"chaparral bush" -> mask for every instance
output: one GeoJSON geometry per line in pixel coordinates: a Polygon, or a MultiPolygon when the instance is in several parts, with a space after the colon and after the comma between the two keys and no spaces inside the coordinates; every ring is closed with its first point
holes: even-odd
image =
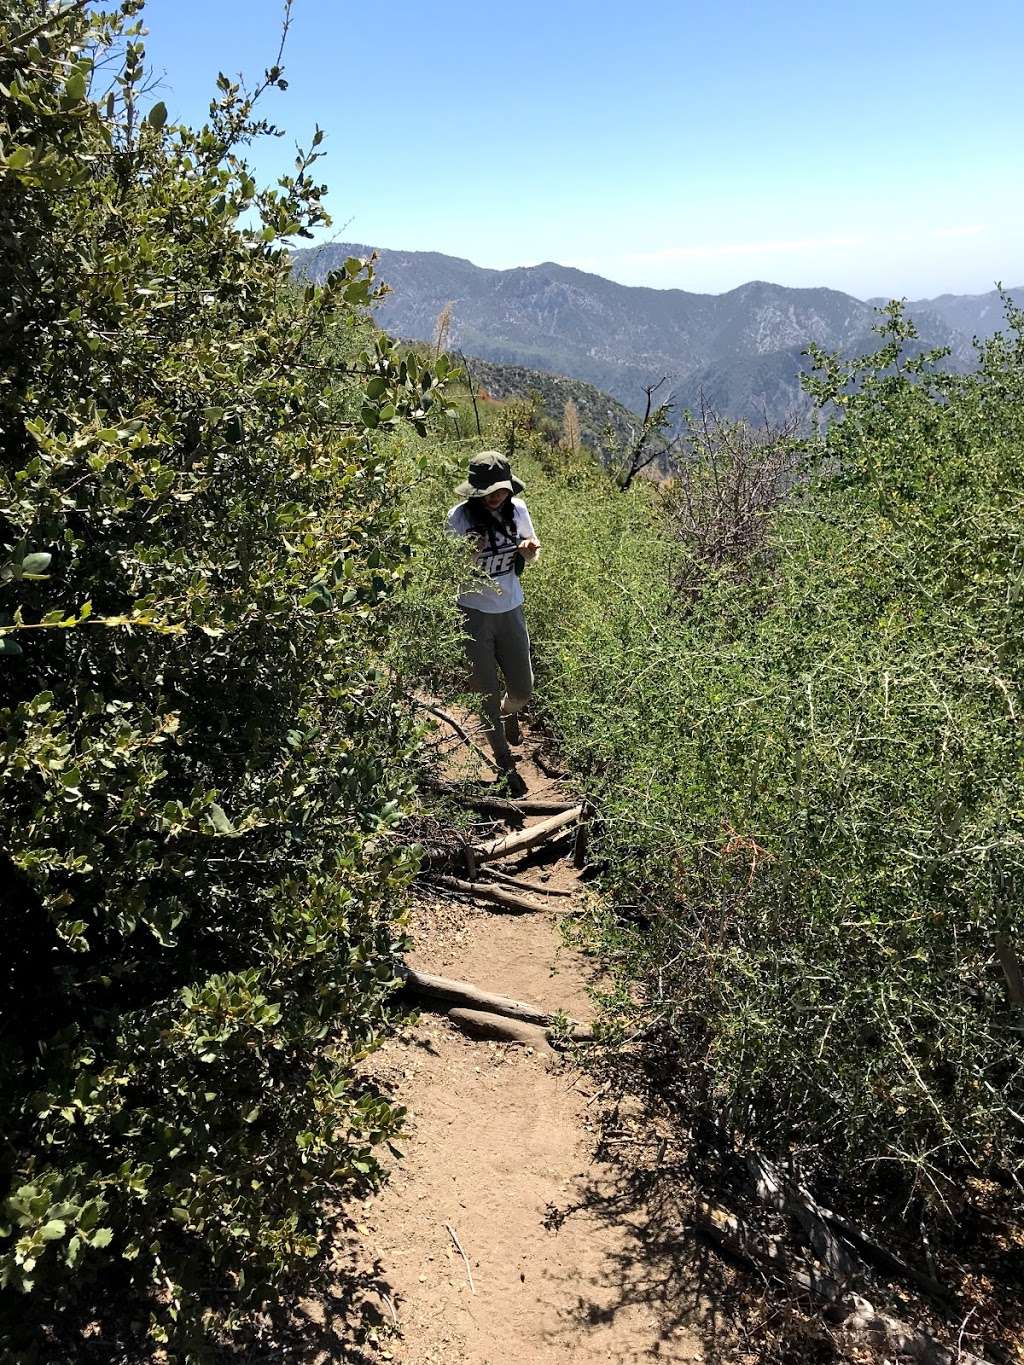
{"type": "Polygon", "coordinates": [[[1024,1162],[1024,989],[1018,961],[1024,934],[1024,750],[1021,745],[1024,548],[1024,332],[1019,314],[980,354],[976,373],[950,376],[935,357],[906,355],[911,332],[895,306],[881,324],[885,343],[877,355],[852,365],[820,356],[815,395],[837,415],[822,436],[804,445],[805,477],[751,543],[749,559],[715,564],[670,516],[676,493],[619,496],[599,474],[574,484],[531,470],[528,496],[547,548],[531,578],[530,618],[539,660],[539,703],[590,785],[603,817],[602,853],[618,914],[604,926],[603,948],[620,986],[613,1005],[670,1098],[689,1114],[702,1113],[774,1152],[797,1152],[806,1172],[847,1176],[861,1192],[882,1181],[941,1210],[972,1177],[1018,1182],[1024,1162]]]}
{"type": "MultiPolygon", "coordinates": [[[[253,111],[256,96],[222,78],[205,127],[169,126],[165,107],[147,94],[136,0],[107,13],[14,0],[0,20],[0,562],[0,1339],[13,1359],[72,1330],[82,1314],[131,1311],[186,1353],[281,1287],[322,1241],[324,1199],[375,1177],[374,1144],[395,1127],[397,1113],[353,1080],[352,1067],[384,1022],[406,863],[388,832],[402,811],[412,731],[381,657],[394,642],[396,588],[407,574],[407,540],[379,433],[406,419],[421,431],[438,380],[373,335],[364,311],[375,290],[371,270],[353,259],[322,288],[292,288],[284,242],[325,219],[309,152],[273,189],[258,189],[239,150],[269,128],[253,111]]],[[[273,66],[263,88],[285,83],[273,66]]]]}

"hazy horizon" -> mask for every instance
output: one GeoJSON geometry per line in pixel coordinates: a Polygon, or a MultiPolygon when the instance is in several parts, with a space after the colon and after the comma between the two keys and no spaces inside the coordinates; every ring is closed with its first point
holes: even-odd
{"type": "Polygon", "coordinates": [[[859,294],[843,289],[828,280],[818,280],[808,283],[796,283],[762,274],[748,277],[720,289],[702,289],[673,284],[653,284],[643,279],[622,279],[587,264],[547,257],[542,259],[496,264],[480,260],[465,252],[435,247],[423,247],[409,244],[365,241],[352,232],[341,236],[332,231],[330,236],[293,245],[296,250],[315,250],[319,247],[350,244],[367,246],[379,251],[438,254],[465,261],[478,268],[501,271],[528,269],[547,264],[578,270],[625,286],[667,291],[675,290],[688,293],[714,295],[726,294],[750,284],[765,283],[793,289],[825,289],[848,294],[860,300],[903,298],[916,301],[950,295],[965,297],[979,297],[996,291],[1000,287],[1013,291],[1024,289],[1024,269],[1020,279],[994,281],[981,289],[939,289],[926,294],[911,294],[906,291],[859,294]]]}

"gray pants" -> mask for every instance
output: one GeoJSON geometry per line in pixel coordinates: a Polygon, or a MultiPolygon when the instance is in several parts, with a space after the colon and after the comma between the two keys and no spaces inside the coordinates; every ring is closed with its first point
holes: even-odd
{"type": "Polygon", "coordinates": [[[503,716],[516,713],[527,703],[533,692],[533,673],[530,655],[530,641],[521,605],[509,611],[490,613],[464,607],[460,609],[464,620],[466,649],[471,671],[471,689],[481,695],[483,712],[488,724],[490,742],[500,767],[510,767],[513,761],[504,731],[503,716]],[[505,688],[501,685],[498,672],[499,666],[505,680],[505,688]]]}

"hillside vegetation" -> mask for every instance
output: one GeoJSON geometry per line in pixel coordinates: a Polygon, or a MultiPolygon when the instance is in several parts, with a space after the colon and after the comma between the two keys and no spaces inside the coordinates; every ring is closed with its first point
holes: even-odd
{"type": "MultiPolygon", "coordinates": [[[[538,712],[599,813],[597,856],[612,908],[586,934],[614,981],[605,996],[608,1065],[638,1065],[685,1129],[796,1161],[801,1176],[843,1208],[917,1232],[918,1223],[968,1237],[1000,1210],[1014,1224],[1024,1168],[1024,1073],[1021,1068],[1024,830],[1020,718],[1023,651],[1019,622],[1024,521],[1024,324],[1012,310],[1006,334],[984,345],[976,374],[949,376],[936,357],[905,357],[914,332],[894,305],[883,319],[877,352],[854,364],[819,354],[813,394],[841,414],[820,439],[774,448],[727,424],[696,435],[682,473],[664,492],[642,483],[623,496],[602,470],[535,440],[516,459],[545,552],[527,579],[527,607],[538,667],[538,712]]],[[[984,1251],[996,1280],[1014,1281],[1012,1257],[999,1269],[998,1239],[984,1251]]],[[[460,450],[440,451],[443,485],[460,450]]]]}
{"type": "MultiPolygon", "coordinates": [[[[842,418],[804,452],[807,482],[774,513],[768,535],[748,553],[710,563],[692,522],[644,505],[648,489],[627,505],[600,489],[543,484],[537,516],[553,546],[534,576],[534,624],[543,671],[542,707],[602,807],[605,855],[619,913],[604,942],[622,989],[615,1006],[629,1032],[639,1028],[678,1102],[781,1151],[800,1148],[805,1170],[846,1171],[920,1197],[936,1215],[961,1198],[969,1175],[1017,1183],[1024,1159],[1024,1086],[1018,1053],[1024,991],[1016,949],[1022,938],[1021,634],[1019,624],[1024,489],[1018,454],[1024,427],[1024,339],[1020,327],[986,347],[978,375],[954,379],[921,362],[888,374],[906,331],[893,315],[886,349],[859,366],[825,363],[817,394],[841,405],[842,418]]],[[[728,455],[703,473],[728,485],[728,455]]]]}

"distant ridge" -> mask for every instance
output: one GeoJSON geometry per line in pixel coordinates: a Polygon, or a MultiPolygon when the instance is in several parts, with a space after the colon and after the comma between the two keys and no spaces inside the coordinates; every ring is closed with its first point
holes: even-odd
{"type": "MultiPolygon", "coordinates": [[[[719,295],[622,285],[587,272],[550,262],[505,270],[489,269],[443,253],[379,249],[378,274],[393,290],[375,309],[380,326],[409,339],[431,340],[438,312],[453,302],[452,343],[467,354],[586,381],[635,410],[643,404],[643,386],[667,374],[678,406],[695,406],[701,394],[723,414],[757,420],[780,417],[807,405],[798,380],[808,361],[800,354],[810,342],[851,355],[874,348],[875,304],[829,288],[790,288],[756,280],[719,295]]],[[[949,346],[952,366],[966,368],[972,361],[971,337],[992,335],[1002,318],[998,293],[976,296],[946,295],[908,305],[926,347],[949,346]]],[[[321,279],[350,255],[369,256],[371,246],[345,242],[295,252],[296,268],[308,278],[321,279]]],[[[1024,288],[1012,292],[1024,303],[1024,288]]]]}

